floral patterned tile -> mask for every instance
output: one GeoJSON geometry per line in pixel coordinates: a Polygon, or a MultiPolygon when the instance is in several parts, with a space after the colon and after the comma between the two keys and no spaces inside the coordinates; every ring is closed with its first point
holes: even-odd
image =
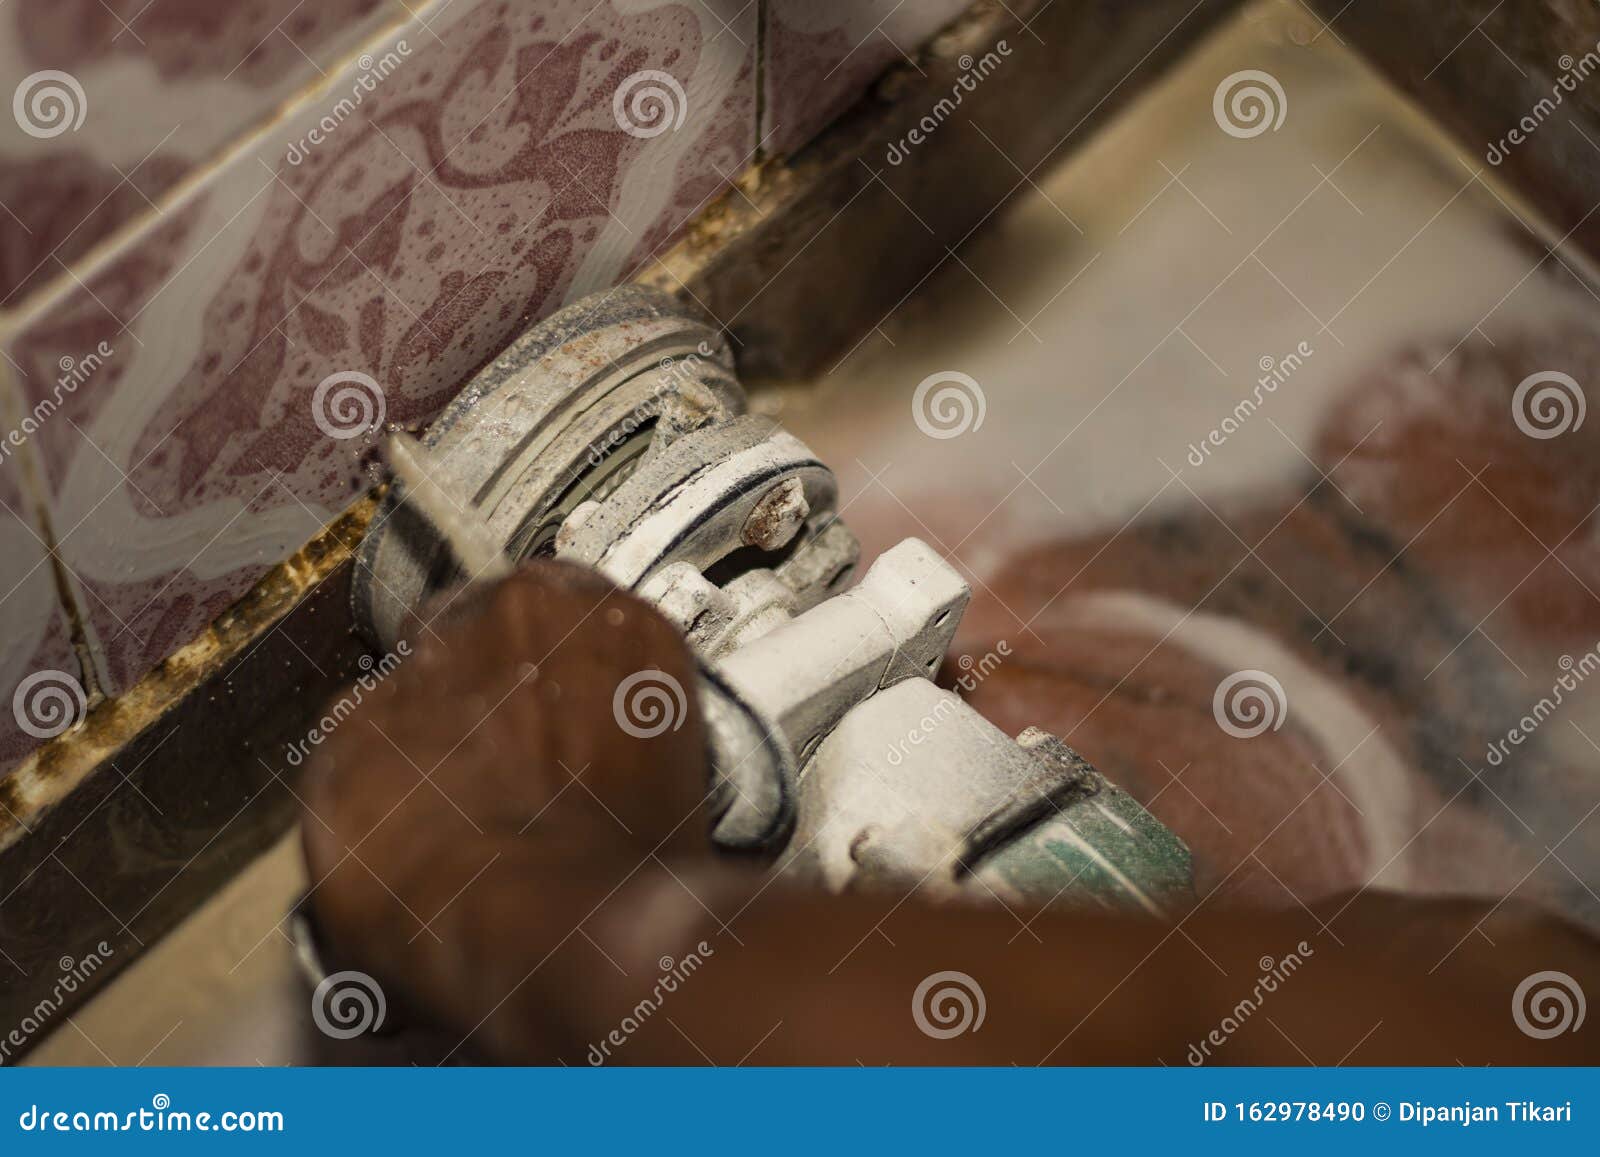
{"type": "Polygon", "coordinates": [[[69,264],[115,228],[150,211],[151,200],[275,113],[282,104],[387,24],[398,24],[408,13],[398,0],[94,0],[13,0],[0,6],[0,93],[12,115],[0,117],[0,306],[9,306],[56,276],[69,264]]]}
{"type": "Polygon", "coordinates": [[[879,74],[893,63],[913,58],[918,48],[971,4],[971,0],[812,0],[767,0],[762,138],[766,150],[782,156],[799,148],[857,100],[879,74]]]}
{"type": "Polygon", "coordinates": [[[370,484],[381,423],[425,423],[475,370],[533,321],[574,297],[627,280],[747,163],[755,147],[755,8],[738,0],[554,0],[534,6],[503,0],[457,0],[366,45],[363,54],[125,242],[36,303],[8,346],[30,406],[59,393],[58,409],[37,435],[62,557],[79,587],[90,642],[115,694],[191,637],[370,484]],[[81,367],[92,352],[99,360],[69,391],[57,386],[64,358],[81,367]]]}

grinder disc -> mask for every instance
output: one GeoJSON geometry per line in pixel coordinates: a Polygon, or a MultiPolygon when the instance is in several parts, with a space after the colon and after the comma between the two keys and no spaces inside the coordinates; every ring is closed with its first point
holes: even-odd
{"type": "MultiPolygon", "coordinates": [[[[429,450],[429,469],[445,494],[465,496],[496,542],[515,560],[553,551],[554,532],[577,504],[613,493],[631,475],[650,443],[663,401],[685,381],[700,383],[725,418],[743,413],[745,399],[734,375],[732,355],[719,331],[667,294],[640,286],[626,286],[573,303],[529,330],[475,376],[432,425],[422,442],[429,450]]],[[[402,484],[396,481],[386,496],[358,556],[352,591],[354,615],[374,643],[386,649],[395,645],[406,614],[458,578],[455,559],[434,528],[403,501],[402,484]]]]}

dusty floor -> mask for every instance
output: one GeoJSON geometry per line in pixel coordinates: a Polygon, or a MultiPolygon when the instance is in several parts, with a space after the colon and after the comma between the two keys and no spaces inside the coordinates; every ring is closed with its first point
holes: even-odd
{"type": "MultiPolygon", "coordinates": [[[[1583,685],[1584,658],[1600,641],[1600,565],[1591,516],[1600,499],[1592,425],[1549,439],[1526,436],[1513,418],[1513,392],[1527,375],[1554,371],[1595,381],[1597,298],[1575,277],[1576,258],[1551,254],[1481,161],[1443,140],[1311,22],[1274,12],[1211,43],[1066,165],[1044,172],[821,381],[761,399],[835,467],[868,558],[908,533],[923,537],[965,568],[976,590],[958,648],[977,656],[1004,640],[1012,654],[973,697],[1010,729],[1035,722],[1059,733],[1142,799],[1194,847],[1199,888],[1284,905],[1367,885],[1531,898],[1594,920],[1600,867],[1600,692],[1583,685]],[[1293,130],[1239,139],[1219,131],[1210,100],[1220,79],[1240,69],[1265,69],[1281,81],[1293,130]],[[1267,704],[1279,727],[1249,742],[1225,732],[1212,709],[1218,683],[1243,670],[1270,674],[1283,698],[1267,704]],[[1489,753],[1566,676],[1576,686],[1536,722],[1537,739],[1489,753]]],[[[302,881],[295,847],[285,843],[162,943],[33,1055],[35,1063],[286,1063],[312,1058],[307,1002],[278,921],[302,881]]]]}

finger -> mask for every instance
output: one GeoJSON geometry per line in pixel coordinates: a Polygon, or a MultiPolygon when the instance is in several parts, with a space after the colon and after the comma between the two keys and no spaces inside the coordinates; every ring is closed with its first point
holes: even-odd
{"type": "Polygon", "coordinates": [[[585,570],[547,562],[523,569],[508,580],[458,601],[430,630],[419,630],[407,660],[372,693],[362,698],[308,767],[306,848],[317,913],[342,952],[354,961],[389,958],[429,932],[435,917],[469,889],[508,840],[536,843],[554,858],[607,858],[622,873],[643,860],[701,854],[707,846],[705,741],[693,698],[694,664],[677,633],[649,607],[585,570]],[[620,688],[641,672],[681,689],[682,699],[669,695],[670,716],[631,724],[614,705],[620,688]]]}

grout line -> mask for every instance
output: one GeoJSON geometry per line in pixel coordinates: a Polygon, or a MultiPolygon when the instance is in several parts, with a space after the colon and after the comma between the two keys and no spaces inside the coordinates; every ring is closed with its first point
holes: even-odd
{"type": "Polygon", "coordinates": [[[364,493],[306,543],[266,571],[236,602],[129,688],[85,712],[86,732],[74,730],[42,743],[22,758],[0,782],[6,785],[21,815],[0,813],[0,853],[28,835],[33,819],[56,806],[107,765],[125,745],[206,683],[236,669],[234,665],[280,626],[286,617],[354,555],[376,504],[371,493],[364,493]],[[121,715],[115,735],[107,737],[95,724],[96,715],[111,703],[121,715]],[[39,774],[40,762],[44,752],[50,752],[50,774],[39,774]],[[222,622],[242,607],[226,627],[222,622]]]}
{"type": "Polygon", "coordinates": [[[754,135],[757,142],[757,150],[752,164],[759,165],[769,158],[765,143],[765,123],[767,119],[766,77],[768,72],[769,0],[757,0],[755,62],[753,77],[754,87],[754,135]]]}
{"type": "MultiPolygon", "coordinates": [[[[30,437],[11,451],[18,468],[16,476],[24,515],[30,515],[49,558],[57,608],[66,620],[69,641],[79,666],[78,677],[90,709],[108,697],[101,670],[95,659],[95,648],[91,645],[88,619],[79,603],[69,575],[57,552],[57,538],[50,512],[49,491],[41,464],[36,456],[34,441],[30,437]]],[[[27,409],[25,396],[9,362],[0,358],[0,415],[12,430],[20,429],[27,409]]],[[[0,341],[12,336],[0,328],[0,341]]]]}

